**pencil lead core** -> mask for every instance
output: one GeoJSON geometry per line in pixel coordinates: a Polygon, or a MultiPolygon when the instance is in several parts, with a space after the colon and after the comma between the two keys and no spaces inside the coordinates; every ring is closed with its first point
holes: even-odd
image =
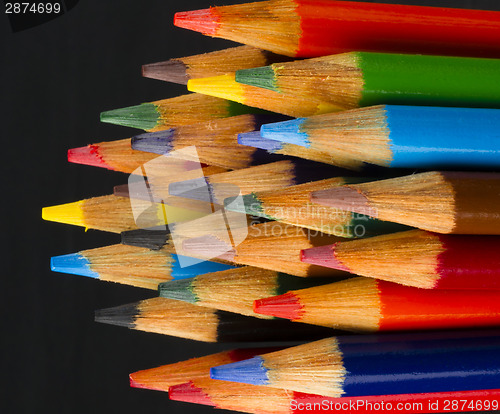
{"type": "Polygon", "coordinates": [[[161,249],[164,245],[168,244],[169,236],[170,232],[166,229],[139,229],[135,230],[125,231],[121,233],[121,243],[127,245],[139,247],[144,247],[153,250],[157,250],[161,249]]]}
{"type": "Polygon", "coordinates": [[[202,33],[202,34],[210,36],[215,36],[219,27],[218,16],[212,12],[212,8],[208,9],[204,9],[175,13],[173,24],[178,27],[187,29],[202,33]]]}
{"type": "Polygon", "coordinates": [[[174,385],[169,387],[169,397],[171,400],[187,402],[204,405],[213,406],[215,407],[215,404],[210,400],[209,396],[204,393],[203,389],[199,388],[192,381],[187,383],[174,385]]]}
{"type": "Polygon", "coordinates": [[[335,248],[336,244],[330,245],[315,247],[307,249],[301,250],[300,259],[302,262],[349,272],[351,270],[347,267],[336,258],[335,252],[335,248]]]}
{"type": "Polygon", "coordinates": [[[303,307],[298,297],[293,292],[289,292],[282,295],[256,300],[255,299],[253,309],[255,313],[287,319],[294,321],[301,319],[303,313],[302,310],[303,307]]]}
{"type": "Polygon", "coordinates": [[[264,67],[245,69],[238,70],[235,75],[235,79],[237,83],[239,83],[271,90],[274,91],[279,92],[279,88],[277,88],[274,70],[273,70],[272,66],[264,66],[264,67]]]}
{"type": "Polygon", "coordinates": [[[82,208],[84,201],[80,199],[80,201],[64,204],[54,206],[46,207],[42,209],[42,217],[44,220],[51,221],[84,227],[86,226],[83,213],[82,208]]]}
{"type": "Polygon", "coordinates": [[[262,357],[258,356],[245,360],[223,365],[210,368],[210,376],[212,379],[239,382],[255,385],[267,385],[269,381],[267,374],[267,370],[264,366],[264,361],[262,357]]]}
{"type": "Polygon", "coordinates": [[[50,266],[52,271],[57,272],[79,275],[94,278],[99,278],[99,274],[93,271],[90,266],[90,263],[87,258],[77,253],[63,255],[59,256],[55,256],[51,258],[50,266]]]}
{"type": "Polygon", "coordinates": [[[151,103],[146,103],[138,105],[102,112],[100,115],[101,122],[136,128],[146,130],[152,129],[156,127],[160,116],[156,106],[151,103]]]}
{"type": "Polygon", "coordinates": [[[69,162],[73,163],[86,165],[109,169],[110,170],[114,170],[114,167],[107,164],[99,154],[99,147],[96,145],[88,145],[88,146],[69,149],[67,154],[67,158],[69,162]]]}
{"type": "Polygon", "coordinates": [[[156,132],[137,135],[131,138],[131,148],[135,150],[163,155],[168,153],[173,150],[173,145],[174,133],[175,129],[171,128],[166,130],[156,132]]]}
{"type": "Polygon", "coordinates": [[[142,65],[142,76],[147,78],[159,80],[178,84],[182,84],[186,85],[189,77],[186,71],[186,65],[181,61],[174,59],[172,59],[167,61],[150,64],[142,65]]]}
{"type": "Polygon", "coordinates": [[[158,287],[159,296],[165,298],[172,299],[195,304],[198,300],[197,296],[193,293],[192,288],[193,277],[188,279],[183,279],[179,280],[160,283],[158,287]]]}

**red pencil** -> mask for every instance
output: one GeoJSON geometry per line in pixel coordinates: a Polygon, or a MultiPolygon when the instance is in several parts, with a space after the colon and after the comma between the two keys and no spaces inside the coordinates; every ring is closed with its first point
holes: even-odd
{"type": "Polygon", "coordinates": [[[194,30],[213,37],[220,37],[292,57],[315,57],[351,51],[371,51],[466,56],[500,56],[500,12],[488,11],[359,2],[323,0],[271,0],[266,1],[176,13],[174,20],[176,26],[194,30]]]}
{"type": "Polygon", "coordinates": [[[358,277],[326,285],[289,292],[283,295],[257,300],[253,303],[255,312],[301,322],[341,329],[360,331],[384,331],[467,328],[494,326],[500,326],[500,290],[438,290],[420,289],[363,277],[358,277]]]}
{"type": "Polygon", "coordinates": [[[171,400],[187,402],[211,406],[218,409],[232,410],[249,413],[268,414],[315,414],[333,412],[349,414],[354,413],[371,413],[375,414],[395,410],[402,413],[450,412],[454,411],[467,412],[481,410],[496,410],[499,406],[500,389],[486,390],[446,392],[431,393],[333,398],[293,391],[254,385],[214,380],[208,379],[195,379],[183,384],[176,385],[169,388],[169,396],[171,400]],[[457,408],[452,410],[452,406],[457,408]]]}

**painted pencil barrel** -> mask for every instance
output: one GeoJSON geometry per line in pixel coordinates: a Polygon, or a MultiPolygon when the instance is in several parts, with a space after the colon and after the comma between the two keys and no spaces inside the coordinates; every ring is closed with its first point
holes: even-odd
{"type": "Polygon", "coordinates": [[[389,135],[389,144],[393,157],[390,163],[390,167],[413,168],[494,167],[500,167],[500,110],[479,108],[458,108],[386,105],[385,110],[389,135]]]}
{"type": "Polygon", "coordinates": [[[360,106],[368,106],[382,103],[393,104],[480,107],[500,107],[500,59],[465,58],[440,56],[373,53],[357,52],[357,56],[359,68],[363,74],[363,87],[360,106]]]}

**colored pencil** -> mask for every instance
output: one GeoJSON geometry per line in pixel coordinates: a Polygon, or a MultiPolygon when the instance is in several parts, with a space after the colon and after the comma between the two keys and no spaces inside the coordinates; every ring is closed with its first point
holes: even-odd
{"type": "Polygon", "coordinates": [[[162,131],[138,135],[131,138],[131,149],[163,155],[189,147],[195,146],[198,159],[203,163],[214,165],[229,169],[239,169],[251,166],[283,159],[281,156],[270,154],[264,151],[239,145],[237,141],[238,133],[259,129],[262,123],[275,119],[285,119],[281,116],[275,115],[264,115],[247,114],[236,116],[199,122],[189,125],[180,126],[162,131]]]}
{"type": "MultiPolygon", "coordinates": [[[[277,351],[284,347],[270,347],[266,348],[246,348],[220,352],[170,364],[135,372],[129,375],[131,387],[163,391],[168,391],[169,387],[178,384],[200,380],[212,390],[216,390],[217,385],[224,385],[228,387],[239,387],[243,384],[216,381],[209,378],[211,367],[218,366],[244,360],[255,356],[277,351]]],[[[424,342],[440,340],[444,345],[446,341],[453,341],[454,346],[469,346],[476,343],[483,343],[483,338],[490,338],[498,336],[498,330],[473,330],[475,331],[425,332],[398,334],[344,336],[341,339],[343,343],[349,343],[352,351],[366,352],[375,344],[382,343],[402,349],[411,349],[416,344],[421,347],[424,342]]],[[[255,387],[264,397],[269,391],[269,398],[275,391],[269,388],[243,385],[243,388],[233,388],[238,392],[234,395],[240,398],[244,397],[255,387]]],[[[175,391],[181,391],[181,387],[175,391]]]]}
{"type": "Polygon", "coordinates": [[[466,328],[500,326],[500,290],[463,290],[421,289],[363,277],[358,277],[326,285],[292,292],[282,295],[254,301],[254,312],[306,323],[357,331],[381,331],[466,328]]]}
{"type": "Polygon", "coordinates": [[[500,173],[461,172],[425,172],[408,176],[352,185],[314,192],[310,195],[312,202],[323,205],[357,212],[377,218],[440,233],[475,234],[500,234],[500,173]]]}
{"type": "Polygon", "coordinates": [[[181,252],[185,255],[211,259],[215,257],[237,264],[253,266],[302,277],[315,276],[331,276],[344,275],[344,272],[300,262],[300,250],[316,246],[329,244],[339,241],[338,237],[316,232],[312,233],[303,228],[276,222],[268,222],[249,227],[238,232],[233,232],[232,239],[240,242],[233,244],[224,232],[212,232],[208,235],[183,240],[181,252]]]}
{"type": "Polygon", "coordinates": [[[344,107],[324,101],[318,98],[310,96],[306,98],[297,95],[278,93],[279,92],[235,82],[235,73],[213,77],[192,79],[187,82],[187,87],[189,91],[224,99],[252,107],[294,117],[307,116],[337,111],[345,109],[344,107]]]}
{"type": "MultiPolygon", "coordinates": [[[[98,167],[130,174],[143,174],[142,165],[148,164],[147,168],[151,175],[162,176],[164,179],[170,175],[170,170],[174,169],[174,173],[185,173],[200,168],[200,164],[189,160],[176,159],[172,157],[167,161],[160,163],[158,154],[134,150],[131,147],[131,139],[123,139],[114,141],[102,142],[88,145],[84,147],[73,148],[68,150],[68,161],[74,163],[98,167]],[[169,172],[165,169],[168,161],[169,172]]],[[[215,174],[221,172],[227,171],[227,169],[210,165],[202,165],[205,174],[215,174]]]]}
{"type": "Polygon", "coordinates": [[[180,84],[186,84],[189,79],[218,76],[233,72],[239,69],[264,66],[273,63],[290,60],[289,58],[250,46],[244,45],[201,54],[167,60],[142,66],[142,75],[145,77],[180,84]]]}
{"type": "Polygon", "coordinates": [[[303,262],[341,270],[360,275],[426,289],[500,289],[500,259],[497,253],[500,251],[500,240],[499,236],[459,235],[444,235],[418,230],[411,230],[366,239],[341,242],[332,245],[303,250],[300,257],[303,262]]]}
{"type": "Polygon", "coordinates": [[[130,383],[130,387],[147,389],[168,392],[170,386],[184,383],[188,381],[202,379],[209,379],[209,371],[211,367],[239,361],[247,359],[257,355],[275,351],[281,349],[280,347],[270,347],[266,348],[246,348],[234,349],[191,359],[157,367],[134,372],[129,375],[130,383]]]}
{"type": "Polygon", "coordinates": [[[324,233],[347,238],[355,238],[388,233],[403,230],[398,224],[372,219],[365,215],[340,210],[336,208],[322,207],[312,204],[309,200],[309,194],[314,191],[333,188],[344,185],[349,182],[358,182],[364,179],[357,177],[338,177],[298,185],[278,190],[272,190],[244,195],[239,199],[240,201],[229,198],[226,203],[226,208],[233,211],[266,218],[288,224],[299,226],[324,233]]]}
{"type": "Polygon", "coordinates": [[[153,251],[139,247],[117,244],[54,257],[51,258],[51,271],[86,276],[103,281],[120,283],[153,290],[157,290],[160,283],[172,280],[177,280],[185,278],[191,278],[199,274],[222,271],[235,267],[227,264],[208,261],[201,262],[184,256],[179,258],[173,247],[165,248],[160,251],[153,251]],[[186,263],[193,263],[189,266],[185,266],[186,263]]]}
{"type": "Polygon", "coordinates": [[[500,107],[500,59],[470,58],[443,56],[392,54],[362,52],[348,53],[273,65],[259,68],[241,70],[236,72],[236,81],[242,83],[264,88],[285,94],[305,97],[310,96],[347,109],[380,104],[467,107],[500,107]]]}
{"type": "Polygon", "coordinates": [[[290,414],[328,412],[355,412],[360,414],[371,413],[380,413],[381,407],[400,408],[407,408],[407,412],[427,414],[432,403],[433,412],[449,412],[449,406],[452,401],[460,401],[461,412],[476,411],[476,407],[488,410],[498,408],[499,389],[464,391],[456,391],[435,393],[405,394],[335,398],[262,386],[199,378],[183,384],[174,385],[169,388],[169,398],[173,400],[211,406],[218,409],[223,409],[255,414],[290,414]]]}
{"type": "Polygon", "coordinates": [[[333,157],[340,156],[386,167],[407,168],[498,168],[500,164],[500,145],[498,134],[500,127],[500,110],[479,108],[455,108],[410,106],[379,105],[371,107],[286,121],[261,126],[262,137],[301,146],[329,154],[333,157]]]}
{"type": "Polygon", "coordinates": [[[324,337],[331,333],[329,329],[321,327],[313,327],[284,320],[267,320],[234,314],[193,305],[184,302],[157,297],[134,303],[96,311],[95,321],[142,331],[174,336],[206,342],[238,342],[293,341],[324,337]],[[298,329],[297,325],[307,327],[298,329]]]}
{"type": "Polygon", "coordinates": [[[162,283],[158,286],[159,296],[171,299],[180,300],[200,306],[251,316],[270,319],[268,316],[253,313],[253,301],[259,299],[277,295],[293,290],[302,289],[334,282],[340,279],[327,277],[315,278],[301,278],[269,270],[248,266],[221,271],[196,276],[192,278],[162,283]]]}
{"type": "Polygon", "coordinates": [[[341,156],[332,157],[331,155],[324,152],[320,152],[313,149],[296,145],[280,142],[262,137],[260,130],[251,132],[238,134],[238,144],[249,146],[256,148],[262,149],[272,154],[277,154],[296,157],[300,158],[324,163],[352,170],[360,170],[365,165],[354,159],[348,159],[341,156]]]}
{"type": "Polygon", "coordinates": [[[178,198],[176,206],[136,199],[133,204],[137,211],[141,212],[136,221],[132,207],[131,199],[112,195],[107,195],[54,206],[42,208],[42,216],[44,220],[84,227],[88,229],[93,229],[115,233],[141,228],[163,226],[169,222],[188,220],[205,215],[203,211],[193,209],[196,205],[194,200],[186,200],[183,207],[182,199],[178,198]]]}
{"type": "Polygon", "coordinates": [[[484,55],[500,56],[500,13],[493,11],[466,10],[460,9],[344,1],[292,0],[272,0],[175,13],[174,25],[199,32],[205,35],[227,39],[261,48],[285,55],[299,57],[313,57],[356,50],[483,56],[484,55]]]}
{"type": "Polygon", "coordinates": [[[180,96],[102,112],[100,116],[101,122],[141,129],[148,131],[158,131],[181,125],[186,125],[221,118],[243,114],[260,112],[262,111],[230,101],[200,94],[187,94],[180,96]]]}
{"type": "Polygon", "coordinates": [[[392,349],[385,344],[373,345],[371,350],[364,353],[351,350],[350,343],[344,344],[341,338],[332,337],[255,357],[251,359],[211,368],[211,378],[221,380],[246,383],[334,397],[395,394],[461,391],[481,389],[494,389],[500,382],[499,338],[490,338],[485,342],[479,340],[477,344],[465,347],[452,344],[447,346],[439,340],[434,345],[424,342],[422,346],[414,345],[414,349],[392,349]]]}
{"type": "Polygon", "coordinates": [[[284,188],[341,174],[346,171],[327,165],[326,166],[320,163],[296,159],[298,160],[284,160],[208,176],[201,178],[173,182],[168,185],[167,194],[220,204],[224,204],[224,199],[233,196],[271,190],[279,190],[284,188]]]}

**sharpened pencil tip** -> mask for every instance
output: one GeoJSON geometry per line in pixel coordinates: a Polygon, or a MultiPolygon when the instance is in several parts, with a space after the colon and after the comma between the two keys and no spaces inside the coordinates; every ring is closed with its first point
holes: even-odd
{"type": "Polygon", "coordinates": [[[350,271],[344,264],[339,261],[335,255],[335,248],[336,244],[332,245],[320,246],[307,249],[301,250],[300,255],[300,259],[303,263],[307,263],[324,267],[345,271],[350,271]]]}
{"type": "Polygon", "coordinates": [[[109,169],[110,170],[115,170],[115,168],[107,164],[103,159],[100,154],[98,145],[88,145],[88,146],[69,149],[67,154],[67,158],[69,162],[73,163],[86,165],[109,169]]]}
{"type": "Polygon", "coordinates": [[[187,402],[203,405],[216,406],[210,399],[208,395],[204,393],[203,389],[200,388],[193,384],[193,382],[189,382],[187,383],[174,385],[169,387],[169,397],[171,400],[187,402]]]}
{"type": "Polygon", "coordinates": [[[299,298],[293,292],[289,292],[282,295],[265,298],[254,301],[253,309],[255,313],[287,319],[295,321],[296,320],[300,320],[302,316],[302,305],[299,298]]]}
{"type": "Polygon", "coordinates": [[[73,253],[75,254],[70,254],[58,256],[51,257],[51,270],[57,272],[79,275],[94,278],[99,278],[99,274],[95,272],[91,269],[91,265],[87,258],[83,256],[78,253],[73,253]]]}
{"type": "Polygon", "coordinates": [[[238,83],[245,84],[251,86],[267,89],[274,91],[279,92],[279,89],[276,84],[276,80],[274,71],[272,66],[264,66],[264,67],[245,69],[237,70],[235,76],[235,81],[238,83]]]}
{"type": "Polygon", "coordinates": [[[158,250],[168,243],[170,233],[167,227],[161,230],[155,229],[141,229],[125,231],[121,233],[121,244],[139,247],[144,247],[153,250],[158,250]]]}
{"type": "Polygon", "coordinates": [[[172,59],[167,61],[144,65],[142,67],[142,76],[147,78],[170,82],[178,84],[182,84],[186,85],[189,77],[186,71],[186,65],[181,61],[174,59],[172,59]]]}
{"type": "Polygon", "coordinates": [[[178,280],[160,283],[158,287],[159,296],[165,298],[172,299],[195,304],[198,300],[197,296],[193,292],[193,288],[192,283],[195,279],[193,278],[192,278],[178,280]]]}
{"type": "Polygon", "coordinates": [[[147,389],[149,388],[135,379],[135,374],[137,373],[131,373],[133,374],[129,374],[129,383],[130,387],[136,388],[147,389]]]}
{"type": "Polygon", "coordinates": [[[240,103],[245,105],[245,93],[241,85],[234,81],[234,73],[212,77],[190,79],[187,84],[188,91],[204,94],[240,103]]]}
{"type": "Polygon", "coordinates": [[[335,188],[312,192],[310,196],[311,202],[322,205],[348,211],[355,212],[373,217],[377,217],[375,209],[371,208],[368,200],[366,196],[355,189],[348,186],[342,186],[335,188]]]}
{"type": "Polygon", "coordinates": [[[110,308],[103,309],[95,311],[95,322],[103,323],[111,325],[120,326],[130,328],[134,328],[135,324],[136,316],[139,315],[138,303],[133,303],[110,308]]]}
{"type": "Polygon", "coordinates": [[[213,379],[245,383],[255,385],[267,385],[269,381],[267,374],[267,370],[264,365],[263,357],[257,356],[249,359],[215,367],[210,368],[210,377],[213,379]]]}
{"type": "Polygon", "coordinates": [[[135,150],[163,155],[168,153],[173,150],[173,142],[175,134],[175,129],[169,129],[161,131],[137,135],[131,138],[131,148],[135,150]]]}
{"type": "Polygon", "coordinates": [[[107,111],[101,113],[100,118],[101,122],[136,128],[146,130],[152,129],[156,127],[160,116],[155,105],[151,103],[145,103],[143,104],[107,111]]]}
{"type": "Polygon", "coordinates": [[[209,182],[209,178],[205,177],[200,177],[193,179],[170,183],[168,189],[170,195],[175,196],[191,199],[208,202],[212,202],[213,198],[213,189],[209,182]]]}
{"type": "Polygon", "coordinates": [[[201,9],[192,11],[180,12],[175,13],[174,18],[174,25],[178,27],[196,31],[209,36],[215,36],[219,25],[218,16],[211,11],[214,9],[201,9]]]}
{"type": "Polygon", "coordinates": [[[53,206],[42,208],[42,218],[47,221],[51,221],[84,227],[86,227],[83,213],[82,208],[84,201],[82,200],[76,202],[53,206]]]}
{"type": "Polygon", "coordinates": [[[306,118],[295,118],[297,119],[273,123],[265,124],[261,126],[260,132],[263,138],[269,139],[277,141],[309,148],[311,147],[308,134],[302,131],[302,125],[306,122],[306,118]]]}
{"type": "Polygon", "coordinates": [[[281,150],[283,147],[283,143],[273,140],[262,137],[260,131],[253,131],[251,132],[238,134],[238,144],[257,148],[265,150],[272,153],[281,150]]]}

